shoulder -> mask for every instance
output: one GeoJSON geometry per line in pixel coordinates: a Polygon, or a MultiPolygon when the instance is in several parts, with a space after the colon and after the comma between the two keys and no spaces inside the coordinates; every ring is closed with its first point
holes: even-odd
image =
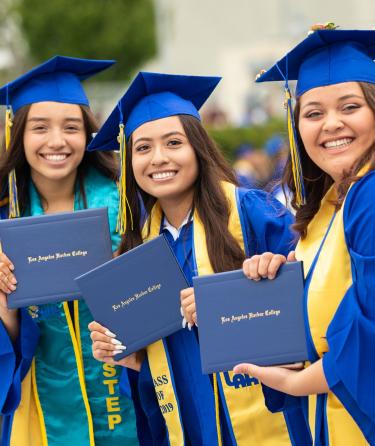
{"type": "Polygon", "coordinates": [[[374,255],[375,251],[375,240],[373,236],[375,229],[375,171],[371,171],[354,184],[350,189],[344,202],[343,217],[345,236],[346,241],[349,248],[363,255],[374,255]]]}
{"type": "Polygon", "coordinates": [[[255,189],[249,189],[239,188],[238,193],[239,201],[241,208],[245,209],[246,211],[256,215],[261,214],[270,216],[275,217],[290,216],[289,212],[282,203],[269,193],[261,190],[255,189]]]}
{"type": "Polygon", "coordinates": [[[371,218],[375,217],[375,170],[368,173],[359,180],[349,189],[344,205],[344,220],[355,218],[359,214],[365,214],[371,218]]]}
{"type": "Polygon", "coordinates": [[[95,168],[90,168],[85,176],[84,180],[85,190],[87,197],[89,207],[99,207],[106,206],[109,208],[118,206],[118,190],[116,182],[109,178],[104,175],[95,168]]]}

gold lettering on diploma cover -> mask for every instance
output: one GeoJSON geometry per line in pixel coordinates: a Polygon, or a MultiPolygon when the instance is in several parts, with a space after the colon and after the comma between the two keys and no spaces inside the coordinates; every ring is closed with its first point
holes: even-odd
{"type": "Polygon", "coordinates": [[[262,312],[253,312],[243,313],[239,315],[235,315],[221,316],[220,319],[221,324],[236,323],[238,323],[244,321],[249,321],[253,319],[268,317],[277,317],[281,314],[281,310],[277,309],[268,309],[262,312]]]}
{"type": "Polygon", "coordinates": [[[78,250],[80,249],[66,252],[56,252],[52,254],[35,256],[28,256],[27,259],[28,264],[38,263],[45,262],[60,260],[68,258],[80,257],[84,257],[88,255],[88,251],[84,250],[78,250]]]}
{"type": "Polygon", "coordinates": [[[114,312],[120,309],[124,309],[125,308],[129,305],[143,297],[148,295],[161,289],[162,285],[160,283],[158,284],[154,284],[149,286],[145,289],[140,291],[129,297],[122,300],[121,301],[120,303],[111,305],[114,312]]]}

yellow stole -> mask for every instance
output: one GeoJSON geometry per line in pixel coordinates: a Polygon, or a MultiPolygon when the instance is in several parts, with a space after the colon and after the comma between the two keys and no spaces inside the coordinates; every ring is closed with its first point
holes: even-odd
{"type": "MultiPolygon", "coordinates": [[[[21,402],[14,414],[11,433],[10,446],[26,445],[31,446],[48,446],[48,441],[43,412],[39,398],[36,377],[36,373],[35,358],[34,358],[30,369],[21,384],[21,402]]],[[[90,446],[94,446],[95,442],[91,411],[90,408],[86,390],[83,365],[82,352],[80,344],[80,339],[77,340],[70,314],[68,303],[64,302],[63,307],[72,341],[77,363],[77,369],[84,403],[87,414],[90,446]]],[[[78,301],[74,301],[76,315],[78,315],[78,301]]],[[[79,322],[77,318],[76,323],[76,329],[79,330],[79,322]]]]}
{"type": "MultiPolygon", "coordinates": [[[[264,446],[290,446],[291,443],[286,423],[282,413],[273,414],[266,409],[261,386],[256,380],[247,377],[251,384],[246,386],[238,386],[230,385],[233,380],[233,373],[229,371],[229,380],[225,378],[225,374],[221,373],[214,376],[214,385],[217,381],[222,402],[229,417],[233,434],[238,446],[247,446],[251,444],[258,444],[264,446]]],[[[147,354],[154,383],[160,381],[160,377],[165,376],[167,382],[162,387],[156,386],[155,391],[163,390],[165,397],[163,402],[159,401],[159,405],[166,422],[171,446],[180,446],[184,444],[183,434],[177,400],[173,387],[165,349],[162,341],[158,341],[147,348],[147,354]],[[177,410],[169,411],[165,410],[166,401],[177,410]]],[[[204,226],[196,210],[193,217],[194,231],[194,251],[198,275],[212,274],[213,270],[208,255],[204,226]]],[[[241,247],[244,249],[244,241],[239,212],[237,205],[236,190],[235,186],[229,183],[222,183],[223,191],[230,205],[229,230],[241,247]]],[[[148,239],[156,237],[159,233],[161,224],[162,212],[157,203],[151,214],[151,229],[148,239]]],[[[218,426],[218,444],[221,445],[220,430],[218,426]]],[[[218,407],[218,395],[215,391],[215,398],[218,407]]]]}
{"type": "MultiPolygon", "coordinates": [[[[333,186],[327,193],[323,199],[319,210],[308,226],[307,237],[299,242],[296,249],[296,258],[303,261],[305,277],[307,275],[316,256],[325,234],[328,232],[315,266],[307,293],[307,310],[310,335],[317,354],[321,358],[328,349],[326,334],[328,326],[348,288],[352,285],[352,280],[350,256],[345,241],[343,218],[343,207],[334,215],[335,209],[332,203],[337,198],[333,186]],[[328,228],[333,216],[335,217],[330,228],[328,228]]],[[[329,445],[368,445],[359,428],[350,415],[333,393],[329,391],[326,402],[326,413],[328,429],[329,445]]],[[[312,395],[309,399],[309,421],[312,434],[315,434],[315,420],[317,397],[312,395]]]]}
{"type": "Polygon", "coordinates": [[[22,400],[14,415],[11,434],[10,445],[48,446],[46,434],[40,419],[40,412],[38,405],[38,398],[35,391],[36,387],[35,382],[35,360],[34,358],[31,368],[22,382],[21,389],[22,400]]]}

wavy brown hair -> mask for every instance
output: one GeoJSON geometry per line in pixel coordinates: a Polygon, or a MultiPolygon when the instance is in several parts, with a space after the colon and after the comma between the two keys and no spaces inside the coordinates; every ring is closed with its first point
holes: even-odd
{"type": "MultiPolygon", "coordinates": [[[[307,227],[310,222],[319,209],[321,201],[333,182],[332,178],[315,164],[308,156],[299,133],[298,125],[300,112],[300,100],[297,98],[294,114],[297,132],[298,145],[300,150],[301,161],[306,199],[306,203],[298,208],[296,204],[296,189],[294,183],[291,162],[291,158],[288,159],[284,172],[282,181],[283,187],[287,186],[292,194],[291,203],[296,212],[295,223],[292,228],[300,235],[302,239],[306,237],[307,227]]],[[[341,207],[350,186],[354,182],[359,180],[360,178],[357,174],[362,167],[369,163],[369,170],[374,170],[375,166],[375,141],[370,147],[348,170],[344,172],[342,181],[338,186],[338,198],[335,204],[337,211],[341,207]]],[[[360,82],[359,83],[367,103],[375,115],[375,84],[360,82]]]]}
{"type": "MultiPolygon", "coordinates": [[[[208,252],[211,264],[215,272],[221,272],[240,268],[245,257],[241,248],[228,229],[230,206],[223,192],[220,182],[225,181],[237,185],[235,174],[216,145],[209,137],[199,120],[191,116],[185,115],[178,115],[188,140],[194,149],[198,163],[198,176],[194,186],[193,208],[196,209],[204,226],[206,235],[208,252]]],[[[127,196],[133,217],[133,229],[131,229],[130,213],[127,208],[127,224],[126,231],[120,246],[120,253],[125,252],[143,243],[141,232],[142,228],[142,213],[139,196],[142,200],[148,216],[156,201],[154,197],[139,188],[136,182],[132,169],[132,138],[130,137],[127,147],[126,167],[127,171],[127,196]]]]}
{"type": "MultiPolygon", "coordinates": [[[[11,129],[11,140],[9,149],[6,151],[4,142],[0,155],[0,199],[6,198],[8,194],[8,174],[15,168],[17,182],[18,200],[21,216],[29,204],[29,193],[30,167],[26,159],[23,142],[23,137],[26,124],[27,118],[31,105],[27,105],[16,111],[13,120],[13,125],[11,129]]],[[[77,177],[76,181],[80,191],[85,207],[87,207],[87,203],[84,185],[85,176],[90,166],[97,168],[102,174],[111,179],[116,180],[118,176],[118,162],[113,152],[86,152],[77,170],[77,177]]],[[[97,131],[98,127],[95,117],[89,107],[80,105],[80,108],[82,112],[87,142],[91,140],[91,135],[97,131]]]]}

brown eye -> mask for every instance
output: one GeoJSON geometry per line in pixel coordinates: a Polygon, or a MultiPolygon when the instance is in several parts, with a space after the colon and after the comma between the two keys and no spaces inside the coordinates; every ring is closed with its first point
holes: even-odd
{"type": "Polygon", "coordinates": [[[150,146],[146,145],[142,145],[135,148],[136,153],[137,152],[143,152],[149,149],[150,146]]]}
{"type": "Polygon", "coordinates": [[[357,104],[348,104],[343,107],[343,111],[345,112],[349,112],[359,109],[361,106],[357,104]]]}
{"type": "Polygon", "coordinates": [[[322,112],[318,111],[313,111],[306,113],[304,116],[305,118],[310,119],[317,118],[321,116],[322,116],[322,112]]]}
{"type": "Polygon", "coordinates": [[[167,145],[170,146],[177,146],[182,144],[182,142],[178,140],[170,140],[167,145]]]}

